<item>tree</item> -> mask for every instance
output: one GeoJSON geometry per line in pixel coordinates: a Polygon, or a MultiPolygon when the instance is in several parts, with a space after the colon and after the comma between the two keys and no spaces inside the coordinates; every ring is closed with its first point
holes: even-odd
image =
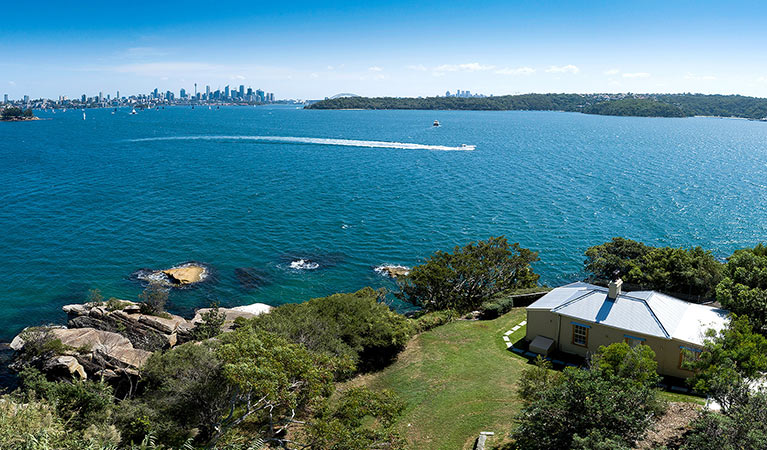
{"type": "Polygon", "coordinates": [[[767,246],[760,244],[755,247],[738,250],[728,259],[725,269],[725,276],[716,289],[716,297],[722,306],[739,315],[748,315],[759,332],[767,335],[767,246]]]}
{"type": "Polygon", "coordinates": [[[3,109],[0,117],[4,120],[12,120],[17,119],[22,117],[23,113],[22,108],[14,107],[8,107],[3,109]]]}
{"type": "MultiPolygon", "coordinates": [[[[359,371],[368,371],[382,368],[389,364],[405,346],[410,337],[410,325],[405,317],[394,312],[378,301],[378,293],[369,287],[354,293],[335,294],[328,297],[312,299],[305,303],[284,305],[254,319],[250,322],[253,327],[278,334],[293,342],[304,345],[310,350],[351,360],[359,371]]],[[[342,377],[351,373],[350,367],[340,367],[344,373],[336,374],[342,377]]]]}
{"type": "Polygon", "coordinates": [[[767,338],[753,331],[752,325],[747,317],[733,315],[727,327],[717,334],[713,330],[709,330],[700,357],[687,362],[686,366],[695,372],[689,381],[695,390],[709,395],[720,404],[725,411],[745,396],[751,385],[767,373],[767,338]]]}
{"type": "Polygon", "coordinates": [[[399,297],[430,311],[450,309],[465,312],[476,309],[485,301],[494,295],[505,290],[536,287],[539,277],[531,268],[531,264],[539,260],[537,253],[521,247],[518,243],[509,244],[506,237],[492,237],[485,241],[473,242],[463,247],[456,247],[452,253],[438,251],[428,259],[424,264],[414,267],[408,275],[397,279],[400,290],[399,297]]]}
{"type": "Polygon", "coordinates": [[[690,248],[654,247],[632,240],[617,237],[606,243],[591,247],[586,252],[585,269],[591,273],[591,278],[598,281],[606,281],[618,273],[624,282],[645,289],[652,289],[671,294],[682,295],[682,294],[709,298],[714,296],[716,287],[722,278],[723,267],[714,257],[712,253],[699,247],[690,248]]]}
{"type": "Polygon", "coordinates": [[[749,393],[741,401],[734,405],[723,413],[704,411],[691,424],[691,429],[686,435],[682,450],[723,450],[764,449],[767,441],[767,392],[762,391],[755,393],[749,393]]]}
{"type": "Polygon", "coordinates": [[[160,315],[164,313],[166,304],[168,300],[168,289],[156,283],[150,283],[139,296],[140,302],[140,307],[142,314],[153,315],[160,315]]]}
{"type": "Polygon", "coordinates": [[[631,347],[621,343],[601,348],[589,370],[567,368],[560,374],[551,374],[545,364],[541,363],[524,371],[519,393],[525,405],[516,419],[518,426],[511,433],[519,449],[528,450],[563,448],[601,449],[612,448],[630,448],[635,440],[643,434],[661,408],[654,386],[657,376],[653,353],[643,346],[631,347]]]}
{"type": "Polygon", "coordinates": [[[306,429],[306,439],[312,449],[321,450],[349,450],[398,449],[406,447],[404,440],[394,428],[395,421],[405,409],[405,404],[391,391],[374,392],[366,388],[351,388],[341,393],[336,403],[325,402],[306,429]]]}
{"type": "Polygon", "coordinates": [[[223,326],[226,320],[226,315],[224,312],[220,312],[218,303],[216,302],[211,305],[210,310],[201,314],[202,322],[195,325],[191,332],[193,339],[200,341],[201,340],[209,339],[221,334],[223,326]]]}

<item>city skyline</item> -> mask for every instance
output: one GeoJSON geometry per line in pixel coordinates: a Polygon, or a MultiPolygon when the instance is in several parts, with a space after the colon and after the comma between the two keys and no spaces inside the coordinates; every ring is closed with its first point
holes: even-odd
{"type": "Polygon", "coordinates": [[[458,87],[490,96],[530,92],[688,92],[738,94],[767,97],[767,61],[757,57],[767,42],[762,22],[767,6],[756,2],[652,2],[600,5],[583,2],[552,2],[534,5],[505,2],[486,2],[480,5],[451,2],[409,4],[405,2],[359,4],[348,2],[295,2],[287,7],[256,3],[232,2],[213,5],[197,2],[152,4],[138,0],[129,6],[112,7],[93,2],[65,5],[48,1],[27,5],[4,5],[4,25],[0,31],[0,92],[12,98],[94,95],[98,92],[133,92],[193,90],[195,82],[215,88],[243,84],[267,86],[281,98],[319,99],[345,91],[366,96],[436,96],[458,87]]]}

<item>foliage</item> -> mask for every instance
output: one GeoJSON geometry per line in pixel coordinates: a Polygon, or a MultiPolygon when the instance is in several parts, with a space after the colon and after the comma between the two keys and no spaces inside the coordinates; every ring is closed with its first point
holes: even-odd
{"type": "Polygon", "coordinates": [[[86,301],[89,303],[101,304],[104,298],[100,290],[98,289],[90,289],[88,292],[86,301]]]}
{"type": "Polygon", "coordinates": [[[461,313],[475,310],[484,302],[497,293],[512,289],[533,287],[537,285],[539,275],[535,274],[530,265],[538,259],[537,253],[521,247],[518,243],[509,244],[506,237],[492,237],[485,241],[473,242],[463,247],[456,247],[452,253],[438,251],[423,264],[413,268],[407,276],[399,277],[397,281],[401,291],[398,295],[405,300],[422,307],[428,311],[449,309],[453,309],[461,313]]]}
{"type": "Polygon", "coordinates": [[[385,305],[378,302],[378,293],[369,287],[349,294],[335,294],[328,297],[313,299],[303,303],[283,305],[267,314],[258,316],[251,321],[253,327],[278,334],[313,351],[349,359],[362,371],[376,370],[389,364],[404,347],[410,336],[410,326],[406,318],[392,311],[385,305]]]}
{"type": "Polygon", "coordinates": [[[137,440],[144,438],[143,433],[151,432],[163,443],[178,445],[190,437],[192,429],[198,429],[200,442],[204,442],[212,437],[216,432],[215,426],[230,405],[229,401],[233,388],[227,381],[223,373],[223,364],[218,357],[213,346],[205,344],[186,343],[165,352],[156,352],[149,359],[142,370],[142,377],[146,383],[145,392],[138,404],[132,405],[134,417],[120,417],[120,422],[126,430],[126,438],[137,440]]]}
{"type": "Polygon", "coordinates": [[[222,364],[222,374],[226,383],[233,388],[228,400],[228,413],[215,422],[216,433],[212,439],[213,443],[227,430],[241,423],[252,415],[260,415],[264,424],[262,435],[269,441],[284,442],[282,435],[295,418],[312,401],[328,397],[333,392],[333,375],[340,363],[337,359],[311,352],[303,346],[292,343],[277,335],[252,328],[246,327],[221,336],[221,344],[216,353],[222,364]]]}
{"type": "Polygon", "coordinates": [[[583,112],[589,114],[621,116],[660,117],[684,117],[691,116],[692,114],[675,105],[659,101],[655,99],[625,98],[625,99],[606,101],[592,105],[583,109],[583,112]]]}
{"type": "Polygon", "coordinates": [[[109,417],[114,400],[112,388],[104,383],[88,381],[58,382],[48,381],[43,374],[33,368],[27,368],[22,371],[20,375],[22,387],[26,394],[33,398],[38,397],[45,400],[54,407],[58,416],[62,418],[69,427],[76,430],[82,430],[94,424],[103,424],[109,417]]]}
{"type": "Polygon", "coordinates": [[[36,399],[29,399],[23,402],[11,396],[7,395],[0,398],[0,448],[7,450],[26,450],[30,441],[47,441],[51,448],[62,447],[66,438],[66,434],[64,425],[55,413],[54,409],[44,402],[36,399]]]}
{"type": "Polygon", "coordinates": [[[141,313],[148,315],[160,315],[164,313],[166,304],[168,300],[168,289],[157,283],[150,283],[139,296],[141,313]]]}
{"type": "Polygon", "coordinates": [[[221,333],[226,319],[226,315],[224,312],[220,312],[218,302],[211,305],[210,310],[205,312],[201,315],[202,320],[203,321],[195,325],[191,332],[194,340],[203,340],[215,337],[221,333]]]}
{"type": "Polygon", "coordinates": [[[536,359],[533,366],[528,368],[521,373],[517,387],[517,392],[521,400],[527,404],[539,399],[540,395],[548,389],[560,382],[560,372],[553,371],[551,362],[545,359],[539,355],[536,359]]]}
{"type": "Polygon", "coordinates": [[[672,94],[615,94],[611,95],[597,94],[523,94],[477,98],[437,97],[415,98],[404,98],[382,97],[375,98],[351,97],[324,100],[306,107],[310,109],[407,109],[430,110],[515,110],[562,111],[620,115],[678,117],[698,115],[704,116],[739,117],[757,119],[767,117],[767,99],[734,95],[672,94]]]}
{"type": "Polygon", "coordinates": [[[655,352],[647,345],[639,345],[632,348],[625,341],[605,346],[601,346],[591,360],[592,369],[608,375],[633,380],[644,386],[654,386],[660,379],[657,373],[657,364],[655,352]]]}
{"type": "Polygon", "coordinates": [[[760,332],[767,334],[767,246],[760,244],[755,247],[738,250],[728,259],[725,269],[725,276],[721,283],[717,286],[716,293],[717,300],[726,308],[739,315],[748,315],[760,332]]]}
{"type": "Polygon", "coordinates": [[[735,404],[723,413],[704,411],[691,425],[691,429],[687,434],[682,450],[722,450],[763,449],[767,440],[767,392],[762,391],[746,395],[743,400],[735,404]]]}
{"type": "Polygon", "coordinates": [[[742,397],[750,384],[767,374],[767,338],[753,331],[751,324],[747,317],[733,315],[727,327],[716,334],[713,330],[709,330],[704,345],[704,349],[699,358],[688,363],[687,367],[695,372],[689,382],[696,391],[710,395],[714,399],[726,410],[742,397]]]}
{"type": "Polygon", "coordinates": [[[454,310],[442,310],[440,311],[436,311],[425,313],[412,320],[413,327],[415,333],[421,333],[451,322],[460,316],[454,310]]]}
{"type": "Polygon", "coordinates": [[[485,320],[494,319],[510,311],[514,306],[514,297],[510,296],[500,296],[483,303],[480,307],[481,318],[485,320]]]}
{"type": "Polygon", "coordinates": [[[722,277],[722,266],[710,252],[697,247],[691,249],[667,247],[653,247],[625,238],[615,237],[609,242],[589,248],[586,252],[585,268],[594,279],[603,281],[611,279],[615,273],[619,273],[624,282],[646,289],[652,289],[671,294],[684,294],[708,297],[713,297],[717,285],[722,277]]]}
{"type": "Polygon", "coordinates": [[[306,437],[311,444],[311,449],[322,450],[402,449],[404,445],[403,438],[393,429],[394,421],[404,412],[405,404],[391,391],[374,392],[366,388],[352,388],[343,392],[335,406],[325,405],[308,428],[306,437]]]}
{"type": "Polygon", "coordinates": [[[30,118],[34,117],[33,111],[30,109],[23,110],[17,107],[5,107],[0,113],[0,119],[5,120],[18,120],[30,118]]]}
{"type": "Polygon", "coordinates": [[[526,404],[517,418],[518,427],[511,433],[520,449],[582,448],[594,449],[630,447],[637,438],[641,437],[652,422],[653,416],[662,408],[653,386],[655,379],[655,367],[647,360],[652,355],[640,346],[627,349],[625,343],[602,348],[590,371],[567,367],[561,375],[551,376],[545,374],[546,368],[541,365],[525,370],[531,373],[523,375],[520,393],[526,404]],[[631,373],[632,367],[640,373],[631,373]],[[628,379],[623,374],[631,374],[628,379]]]}

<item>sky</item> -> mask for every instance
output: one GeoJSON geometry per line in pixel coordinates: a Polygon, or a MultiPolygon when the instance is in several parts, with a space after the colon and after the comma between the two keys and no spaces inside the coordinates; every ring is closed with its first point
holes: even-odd
{"type": "Polygon", "coordinates": [[[77,2],[40,0],[32,2],[5,2],[0,8],[0,94],[8,94],[10,98],[67,96],[147,93],[153,89],[193,92],[195,81],[200,91],[240,85],[275,93],[275,98],[318,99],[344,92],[368,96],[432,96],[459,89],[489,95],[546,92],[588,93],[601,92],[670,93],[688,92],[738,94],[767,97],[767,2],[709,1],[491,1],[457,2],[369,1],[213,2],[183,1],[77,2]]]}

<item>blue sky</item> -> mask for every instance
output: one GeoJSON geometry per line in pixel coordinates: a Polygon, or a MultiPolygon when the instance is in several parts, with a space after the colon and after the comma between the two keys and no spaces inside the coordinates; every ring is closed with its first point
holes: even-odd
{"type": "Polygon", "coordinates": [[[530,92],[671,92],[735,93],[767,97],[767,31],[767,6],[764,2],[654,1],[614,2],[501,1],[473,2],[303,2],[147,2],[136,0],[113,6],[105,2],[5,2],[0,8],[0,92],[17,99],[23,95],[52,97],[119,92],[123,95],[159,89],[192,91],[196,81],[200,90],[242,84],[275,92],[276,98],[320,98],[341,92],[400,96],[439,95],[458,89],[497,95],[530,92]]]}

